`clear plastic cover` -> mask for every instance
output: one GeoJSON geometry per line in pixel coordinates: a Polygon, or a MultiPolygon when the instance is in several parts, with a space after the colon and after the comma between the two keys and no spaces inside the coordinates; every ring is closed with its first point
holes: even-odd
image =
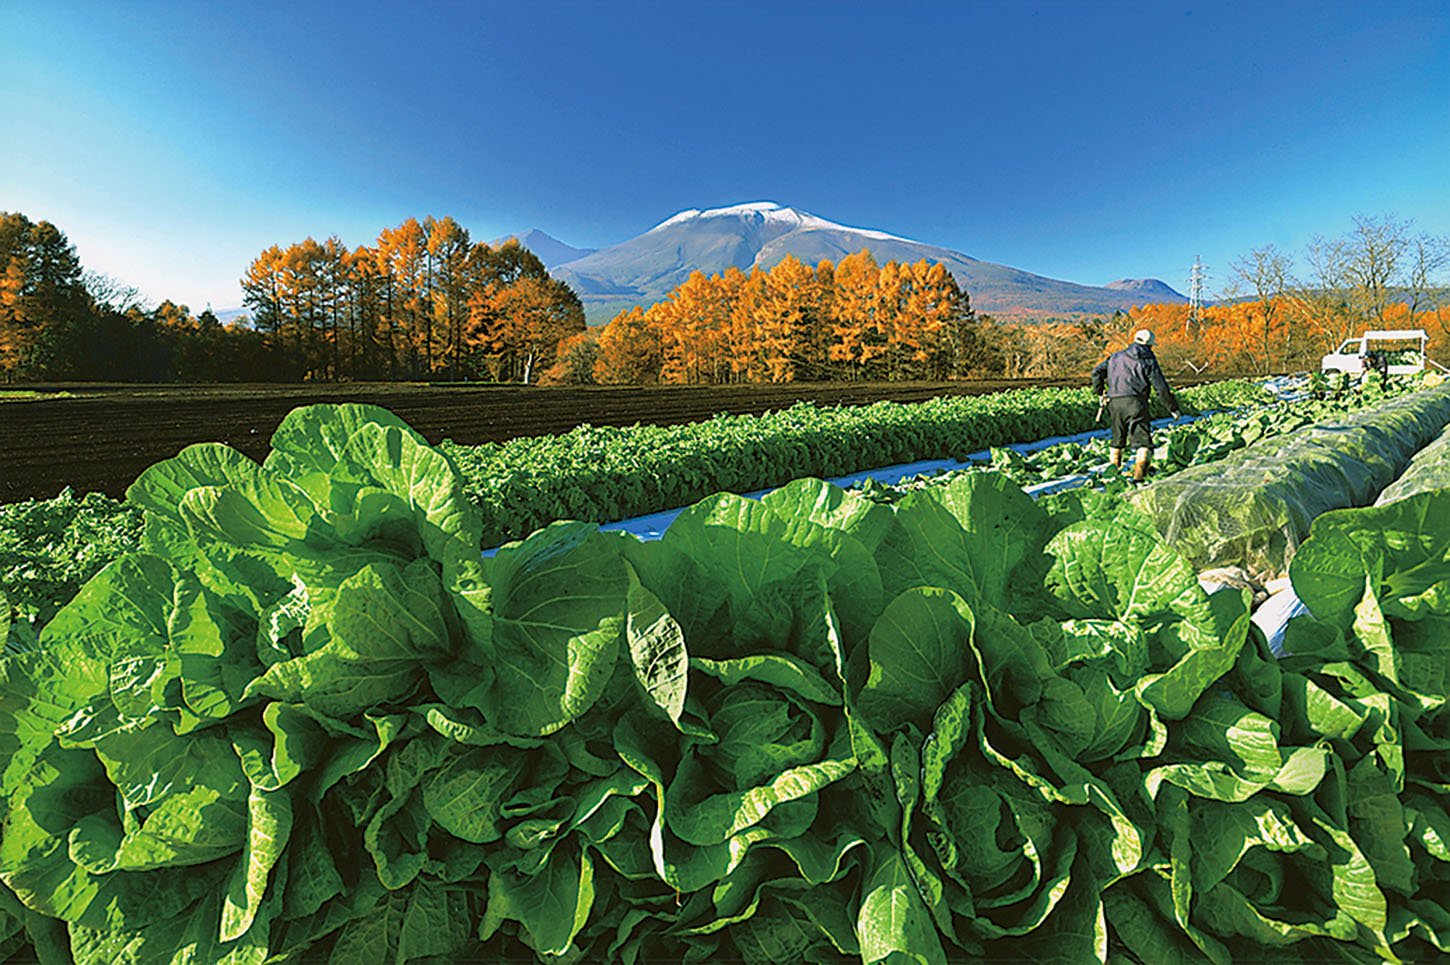
{"type": "Polygon", "coordinates": [[[1450,488],[1450,429],[1446,429],[1439,437],[1417,453],[1400,477],[1380,494],[1374,505],[1382,505],[1400,500],[1424,491],[1450,488]]]}
{"type": "Polygon", "coordinates": [[[1198,569],[1239,565],[1261,582],[1283,575],[1316,516],[1331,509],[1368,505],[1450,421],[1450,385],[1413,392],[1383,404],[1262,441],[1214,463],[1189,468],[1162,481],[1143,487],[1130,497],[1135,508],[1151,516],[1159,533],[1198,569]]]}

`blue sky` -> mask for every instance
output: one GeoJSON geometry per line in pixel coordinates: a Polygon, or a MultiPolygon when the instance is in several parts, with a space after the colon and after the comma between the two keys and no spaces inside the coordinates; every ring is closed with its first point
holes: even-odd
{"type": "Polygon", "coordinates": [[[1435,234],[1450,234],[1450,2],[981,2],[977,1],[691,2],[253,3],[0,1],[0,208],[55,222],[74,242],[85,265],[196,309],[239,305],[238,277],[264,246],[335,234],[355,245],[409,216],[453,215],[481,241],[536,226],[577,247],[625,241],[679,210],[771,199],[850,225],[878,228],[1053,277],[1097,285],[1123,276],[1158,277],[1181,289],[1195,254],[1209,264],[1211,290],[1226,282],[1230,261],[1270,242],[1296,255],[1314,235],[1342,235],[1356,213],[1398,215],[1435,234]]]}

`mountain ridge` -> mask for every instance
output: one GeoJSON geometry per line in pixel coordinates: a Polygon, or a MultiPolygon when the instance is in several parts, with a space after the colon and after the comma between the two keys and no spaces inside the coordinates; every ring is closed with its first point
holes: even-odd
{"type": "Polygon", "coordinates": [[[489,243],[495,248],[511,239],[515,239],[540,259],[548,270],[573,260],[592,254],[596,249],[574,247],[537,228],[531,228],[524,232],[504,236],[489,243]]]}
{"type": "MultiPolygon", "coordinates": [[[[962,252],[871,228],[853,227],[771,201],[757,201],[711,209],[684,209],[635,237],[553,265],[541,254],[551,273],[567,282],[579,295],[591,324],[602,324],[620,310],[657,303],[696,270],[712,276],[729,268],[769,270],[790,254],[812,266],[825,257],[834,261],[865,248],[879,263],[929,261],[943,263],[968,293],[976,311],[992,314],[1049,316],[1100,313],[1126,309],[1149,302],[1187,302],[1186,298],[1158,279],[1123,279],[1100,286],[1082,285],[975,258],[962,252]]],[[[551,242],[564,245],[540,231],[551,242]]]]}

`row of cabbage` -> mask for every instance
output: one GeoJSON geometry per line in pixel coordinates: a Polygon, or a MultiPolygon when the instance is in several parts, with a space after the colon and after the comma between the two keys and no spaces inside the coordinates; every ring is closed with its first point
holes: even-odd
{"type": "MultiPolygon", "coordinates": [[[[804,404],[763,416],[721,415],[703,423],[679,426],[583,427],[558,437],[536,437],[474,447],[442,445],[464,473],[466,490],[483,515],[485,546],[492,547],[558,519],[572,518],[602,523],[645,513],[676,508],[719,490],[743,492],[780,484],[804,475],[828,476],[928,457],[959,456],[985,445],[1027,440],[1090,427],[1092,408],[1085,390],[1018,390],[991,396],[936,399],[926,403],[821,408],[804,404]]],[[[139,543],[139,511],[96,492],[77,498],[67,491],[52,499],[0,505],[0,591],[10,594],[15,619],[36,630],[104,563],[139,543]]],[[[1212,410],[1259,400],[1263,394],[1253,383],[1235,381],[1190,388],[1182,393],[1186,404],[1212,410]]]]}
{"type": "Polygon", "coordinates": [[[11,613],[0,607],[0,624],[11,618],[23,625],[25,633],[37,630],[73,597],[78,588],[107,563],[140,546],[141,512],[99,492],[77,497],[69,488],[52,499],[0,504],[0,593],[8,595],[11,613]]]}
{"type": "MultiPolygon", "coordinates": [[[[1134,489],[1112,472],[1089,481],[1127,499],[1122,510],[1151,525],[1200,571],[1233,569],[1261,584],[1282,576],[1316,516],[1330,509],[1367,505],[1384,489],[1383,502],[1405,493],[1440,487],[1445,481],[1446,440],[1427,446],[1450,420],[1450,386],[1417,387],[1407,382],[1382,394],[1331,399],[1307,399],[1240,412],[1226,412],[1186,425],[1160,430],[1152,484],[1134,489]]],[[[1026,456],[1007,450],[994,451],[990,464],[962,472],[999,472],[1021,485],[1102,469],[1106,442],[1097,440],[1086,445],[1069,443],[1026,456]]],[[[909,490],[951,483],[954,473],[868,490],[877,500],[890,500],[909,490]]]]}
{"type": "MultiPolygon", "coordinates": [[[[468,493],[483,514],[486,546],[520,537],[558,518],[602,523],[686,505],[717,491],[747,492],[774,487],[805,476],[831,477],[923,459],[958,458],[985,448],[1093,429],[1096,400],[1088,389],[1023,389],[978,396],[941,397],[922,403],[821,407],[807,402],[761,416],[722,414],[703,422],[676,426],[580,427],[568,433],[477,446],[441,445],[465,475],[468,493]]],[[[1180,403],[1191,412],[1241,407],[1264,400],[1264,391],[1254,382],[1239,380],[1186,388],[1179,393],[1180,403]]]]}
{"type": "Polygon", "coordinates": [[[689,508],[657,543],[560,522],[481,560],[482,522],[451,462],[382,410],[347,405],[298,410],[279,429],[264,467],[220,445],[195,447],[143,473],[129,496],[146,511],[144,548],[98,573],[31,645],[0,658],[0,951],[82,963],[486,960],[748,962],[1035,960],[1164,962],[1424,959],[1450,950],[1447,784],[1450,532],[1422,524],[1450,517],[1450,494],[1421,493],[1386,507],[1324,515],[1294,565],[1294,585],[1315,614],[1291,623],[1289,658],[1273,660],[1241,593],[1204,594],[1188,561],[1102,493],[1076,491],[1037,504],[1000,476],[978,474],[883,505],[816,480],[799,480],[758,501],[720,494],[689,508]]]}

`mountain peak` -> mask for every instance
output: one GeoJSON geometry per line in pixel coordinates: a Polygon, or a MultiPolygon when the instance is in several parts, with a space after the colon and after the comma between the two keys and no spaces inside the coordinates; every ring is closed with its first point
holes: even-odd
{"type": "Polygon", "coordinates": [[[713,218],[735,218],[750,224],[771,226],[786,231],[827,231],[844,232],[879,241],[897,241],[915,243],[908,239],[876,230],[852,227],[833,222],[805,211],[770,201],[756,201],[711,209],[687,209],[679,212],[652,228],[648,234],[670,227],[713,218]]]}
{"type": "Polygon", "coordinates": [[[540,259],[547,269],[551,270],[556,267],[592,254],[597,249],[581,249],[567,244],[535,227],[524,232],[499,238],[492,242],[495,247],[513,238],[540,259]]]}
{"type": "Polygon", "coordinates": [[[973,258],[961,252],[896,236],[880,230],[850,227],[774,201],[758,200],[714,208],[681,210],[643,234],[559,266],[558,276],[577,292],[592,325],[630,307],[658,303],[697,271],[712,275],[734,268],[744,272],[770,269],[788,256],[813,266],[826,259],[835,263],[865,248],[878,261],[942,263],[970,294],[975,309],[995,314],[1044,316],[1109,312],[1152,302],[1186,300],[1158,281],[1123,280],[1107,287],[1084,286],[973,258]]]}
{"type": "Polygon", "coordinates": [[[1124,278],[1109,283],[1102,287],[1110,290],[1130,293],[1143,296],[1155,302],[1187,302],[1187,298],[1159,279],[1153,278],[1142,279],[1124,278]]]}
{"type": "Polygon", "coordinates": [[[799,223],[803,213],[771,201],[756,201],[712,209],[690,209],[682,210],[654,227],[650,231],[656,231],[672,225],[685,223],[699,219],[723,217],[735,217],[743,220],[766,221],[779,221],[799,223]]]}

